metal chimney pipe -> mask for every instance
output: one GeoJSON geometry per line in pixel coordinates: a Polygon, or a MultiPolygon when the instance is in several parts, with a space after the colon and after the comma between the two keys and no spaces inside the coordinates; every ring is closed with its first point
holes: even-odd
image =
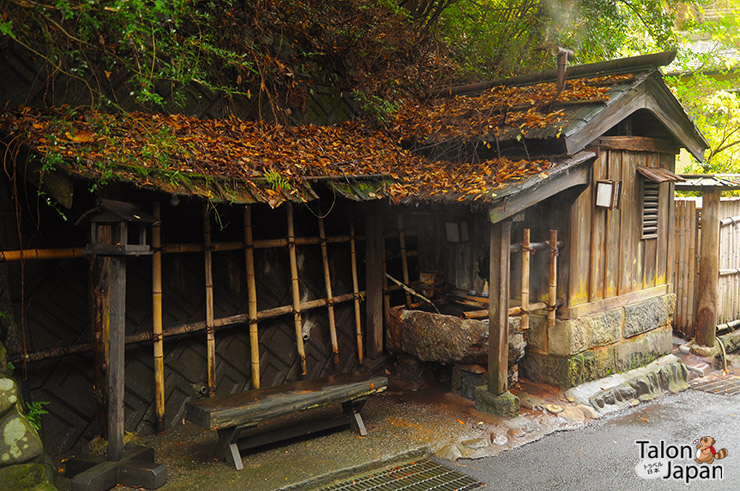
{"type": "Polygon", "coordinates": [[[554,47],[551,51],[553,55],[557,56],[557,94],[559,95],[565,87],[567,62],[573,58],[574,52],[566,48],[558,47],[554,47]]]}

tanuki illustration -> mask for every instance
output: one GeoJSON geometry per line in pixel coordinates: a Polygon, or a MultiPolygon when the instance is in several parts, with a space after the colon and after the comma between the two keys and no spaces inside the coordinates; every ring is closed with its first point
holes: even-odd
{"type": "Polygon", "coordinates": [[[701,438],[697,444],[696,462],[702,464],[700,463],[712,464],[715,459],[720,459],[724,458],[728,455],[728,451],[725,447],[717,452],[714,447],[715,442],[714,438],[707,436],[701,438]]]}

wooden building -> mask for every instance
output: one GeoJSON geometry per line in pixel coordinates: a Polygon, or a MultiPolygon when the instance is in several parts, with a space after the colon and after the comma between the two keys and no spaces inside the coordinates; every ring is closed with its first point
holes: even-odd
{"type": "Polygon", "coordinates": [[[51,401],[43,436],[57,450],[72,447],[99,432],[95,406],[106,401],[93,367],[103,367],[98,310],[94,261],[82,251],[89,238],[74,222],[102,198],[130,202],[162,221],[146,234],[155,254],[129,261],[126,429],[148,431],[180,422],[185,401],[212,393],[222,394],[355,369],[365,358],[383,355],[386,319],[391,305],[419,303],[388,277],[422,291],[431,276],[450,289],[483,298],[488,283],[490,391],[506,393],[506,355],[509,308],[521,303],[528,322],[526,355],[520,363],[528,378],[568,386],[643,364],[670,350],[672,246],[667,231],[672,219],[674,154],[683,146],[699,158],[706,144],[663,81],[657,66],[670,62],[671,53],[569,68],[565,87],[555,86],[556,72],[447,90],[433,100],[401,109],[388,134],[358,122],[331,127],[277,127],[233,119],[205,120],[184,116],[130,114],[124,117],[60,108],[6,110],[0,119],[6,150],[1,261],[16,319],[25,319],[7,342],[11,359],[29,372],[29,398],[51,401]],[[549,241],[551,229],[558,232],[557,311],[552,307],[549,252],[510,255],[511,243],[519,242],[527,229],[533,243],[549,241]],[[529,298],[522,298],[522,263],[530,260],[529,298]],[[540,302],[547,308],[534,313],[528,305],[540,302]],[[599,189],[618,191],[601,197],[599,189]]]}

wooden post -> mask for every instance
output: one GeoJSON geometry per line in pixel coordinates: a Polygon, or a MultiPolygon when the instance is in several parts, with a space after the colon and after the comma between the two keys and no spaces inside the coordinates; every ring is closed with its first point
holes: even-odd
{"type": "Polygon", "coordinates": [[[107,457],[109,461],[118,462],[123,458],[124,436],[124,368],[126,289],[126,256],[112,256],[110,267],[110,334],[109,357],[110,362],[108,383],[110,390],[109,409],[108,442],[107,457]]]}
{"type": "Polygon", "coordinates": [[[557,237],[557,230],[550,230],[549,253],[549,287],[547,323],[548,327],[554,327],[556,318],[557,294],[557,258],[558,254],[557,237]]]}
{"type": "MultiPolygon", "coordinates": [[[[403,217],[400,213],[397,218],[397,224],[401,255],[403,280],[405,285],[409,286],[410,284],[409,272],[404,227],[403,217]]],[[[406,304],[408,307],[411,302],[411,295],[405,290],[406,304]]]]}
{"type": "Polygon", "coordinates": [[[318,216],[319,236],[321,243],[322,262],[323,266],[325,285],[327,297],[327,305],[329,322],[330,336],[333,354],[333,361],[335,365],[339,365],[339,356],[334,307],[333,304],[333,296],[331,282],[331,277],[329,267],[328,255],[324,222],[323,217],[318,216]]]}
{"type": "Polygon", "coordinates": [[[211,397],[215,396],[216,386],[216,360],[214,313],[213,278],[212,271],[212,251],[211,228],[209,209],[209,203],[206,202],[203,208],[203,225],[205,268],[206,311],[207,343],[207,371],[209,395],[211,397]]]}
{"type": "Polygon", "coordinates": [[[499,395],[507,392],[508,358],[508,315],[510,242],[511,222],[507,220],[492,225],[490,235],[489,323],[488,380],[488,388],[490,392],[499,395]]]}
{"type": "Polygon", "coordinates": [[[165,430],[164,418],[165,408],[165,399],[163,353],[163,336],[162,332],[163,324],[162,283],[161,221],[161,204],[156,200],[153,204],[153,216],[158,220],[152,226],[152,246],[153,250],[152,261],[152,286],[153,308],[153,345],[155,388],[155,404],[156,430],[159,434],[165,430]]]}
{"type": "Polygon", "coordinates": [[[247,278],[248,296],[248,307],[250,338],[252,382],[252,386],[255,390],[260,388],[260,370],[259,339],[257,316],[257,306],[256,285],[254,261],[254,247],[252,227],[251,208],[247,204],[244,208],[244,226],[245,258],[247,278]]]}
{"type": "Polygon", "coordinates": [[[288,202],[286,205],[288,226],[288,241],[290,261],[294,319],[297,347],[300,360],[301,370],[301,375],[307,375],[306,357],[302,329],[301,310],[296,249],[294,227],[293,204],[288,202]]]}
{"type": "Polygon", "coordinates": [[[367,347],[367,355],[373,359],[383,353],[383,307],[384,295],[383,288],[385,275],[383,274],[384,254],[384,242],[381,216],[377,214],[367,215],[366,224],[366,325],[368,338],[367,347]]]}
{"type": "Polygon", "coordinates": [[[359,363],[362,365],[364,361],[362,330],[361,318],[360,301],[359,286],[356,253],[355,234],[354,221],[350,216],[350,240],[351,262],[353,285],[354,309],[358,356],[359,363]]]}
{"type": "Polygon", "coordinates": [[[719,208],[721,191],[717,189],[709,189],[702,192],[702,199],[703,203],[701,229],[701,258],[699,275],[698,298],[696,314],[696,344],[714,347],[717,321],[718,287],[719,225],[719,208]]]}
{"type": "Polygon", "coordinates": [[[530,284],[530,256],[531,252],[530,247],[530,229],[525,228],[523,231],[521,247],[522,247],[522,260],[521,283],[521,303],[522,313],[520,319],[520,330],[527,330],[529,327],[529,306],[530,284]]]}
{"type": "MultiPolygon", "coordinates": [[[[89,297],[93,367],[93,395],[96,402],[97,413],[103,438],[107,439],[109,392],[108,384],[110,313],[110,269],[111,261],[109,256],[93,255],[91,259],[88,282],[89,288],[89,297]]],[[[112,227],[108,225],[99,225],[97,229],[97,244],[112,244],[112,227]]]]}

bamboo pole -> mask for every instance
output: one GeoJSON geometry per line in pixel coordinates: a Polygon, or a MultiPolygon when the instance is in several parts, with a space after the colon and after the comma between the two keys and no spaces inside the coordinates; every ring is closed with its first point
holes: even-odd
{"type": "Polygon", "coordinates": [[[209,209],[209,203],[206,202],[203,208],[203,226],[205,269],[206,311],[207,345],[207,369],[209,396],[211,397],[215,396],[216,385],[215,362],[216,351],[215,346],[214,303],[213,290],[211,229],[209,209]]]}
{"type": "Polygon", "coordinates": [[[24,260],[61,259],[74,258],[80,258],[85,257],[84,248],[65,248],[63,249],[31,249],[0,251],[0,262],[6,262],[24,260]]]}
{"type": "MultiPolygon", "coordinates": [[[[462,317],[467,319],[471,319],[487,317],[489,314],[488,308],[479,310],[463,312],[462,317]]],[[[532,312],[548,308],[548,304],[544,302],[538,302],[536,303],[529,304],[529,312],[532,312]]],[[[508,316],[514,316],[523,314],[521,306],[517,306],[508,308],[508,316]]]]}
{"type": "Polygon", "coordinates": [[[160,249],[161,245],[161,206],[159,201],[154,201],[153,206],[153,216],[157,221],[152,224],[152,246],[153,250],[152,261],[152,289],[153,311],[153,322],[152,326],[155,386],[155,405],[156,427],[157,433],[165,432],[164,416],[165,412],[165,398],[163,352],[163,337],[162,333],[163,323],[162,284],[162,253],[160,249]]]}
{"type": "Polygon", "coordinates": [[[557,296],[557,259],[558,253],[557,230],[550,230],[550,234],[549,277],[548,307],[547,322],[548,327],[554,327],[556,318],[557,296]]]}
{"type": "MultiPolygon", "coordinates": [[[[84,343],[86,344],[61,346],[39,351],[25,356],[21,353],[9,359],[12,363],[24,361],[33,362],[62,357],[68,355],[88,352],[92,350],[92,343],[84,343]]],[[[162,334],[164,338],[175,336],[191,334],[206,330],[206,322],[189,323],[164,329],[162,334]]],[[[238,314],[232,316],[214,319],[214,326],[219,329],[229,328],[249,321],[249,314],[238,314]]],[[[257,321],[278,317],[293,312],[293,306],[282,306],[257,312],[257,321]]],[[[140,333],[126,336],[125,341],[126,345],[153,341],[153,333],[144,331],[140,333]]],[[[301,304],[302,312],[327,306],[327,299],[318,299],[305,302],[301,304]]],[[[355,297],[353,293],[334,296],[334,304],[352,301],[355,297]]],[[[362,298],[366,291],[360,291],[357,296],[362,298]]]]}
{"type": "MultiPolygon", "coordinates": [[[[0,262],[9,262],[23,260],[36,260],[82,258],[87,256],[84,247],[74,247],[72,248],[50,249],[29,249],[0,251],[0,262]]],[[[205,252],[204,244],[185,243],[183,244],[164,244],[160,246],[161,252],[165,254],[182,253],[196,253],[205,252]]],[[[287,239],[267,239],[254,241],[253,245],[254,249],[260,249],[286,247],[289,245],[287,239]]],[[[212,251],[217,252],[246,249],[245,243],[238,241],[212,243],[212,251]]],[[[321,243],[320,237],[301,237],[295,239],[295,245],[317,245],[321,243]]],[[[326,243],[349,243],[350,237],[345,235],[338,236],[326,236],[326,243]]],[[[406,237],[417,235],[415,230],[404,231],[406,237]]],[[[397,231],[384,234],[386,238],[396,237],[397,231]]],[[[417,251],[407,251],[407,257],[415,256],[417,251]]],[[[356,236],[354,240],[359,241],[365,240],[365,236],[356,236]]]]}
{"type": "Polygon", "coordinates": [[[293,205],[289,201],[286,205],[287,210],[288,232],[288,241],[290,261],[294,320],[296,336],[297,348],[300,360],[301,370],[302,375],[307,375],[306,358],[302,330],[301,309],[299,287],[294,226],[293,205]]]}
{"type": "Polygon", "coordinates": [[[321,245],[322,260],[325,284],[328,304],[327,305],[329,322],[330,336],[333,354],[333,359],[334,365],[338,365],[340,360],[339,355],[334,308],[333,303],[333,298],[331,282],[331,277],[329,269],[328,252],[325,237],[325,227],[323,217],[319,216],[318,218],[319,234],[321,245]]]}
{"type": "MultiPolygon", "coordinates": [[[[404,228],[403,218],[400,213],[397,218],[398,235],[399,239],[401,254],[402,268],[403,280],[404,284],[408,285],[410,284],[408,264],[404,228]]],[[[411,298],[409,293],[405,291],[406,303],[407,307],[411,302],[411,298]]]]}
{"type": "Polygon", "coordinates": [[[353,286],[353,292],[355,319],[356,334],[357,342],[358,361],[362,365],[364,361],[362,330],[361,319],[360,302],[359,285],[356,254],[354,220],[350,217],[350,240],[351,262],[353,286]]]}
{"type": "Polygon", "coordinates": [[[255,390],[260,388],[260,369],[259,338],[257,318],[257,301],[254,259],[253,235],[252,228],[251,209],[249,205],[245,205],[244,210],[244,227],[245,259],[247,274],[248,298],[248,308],[250,339],[252,379],[252,386],[255,390]]]}
{"type": "Polygon", "coordinates": [[[527,330],[529,327],[529,316],[528,312],[529,308],[530,280],[530,229],[526,228],[523,229],[522,244],[522,259],[521,282],[521,307],[522,311],[520,319],[520,330],[527,330]]]}

